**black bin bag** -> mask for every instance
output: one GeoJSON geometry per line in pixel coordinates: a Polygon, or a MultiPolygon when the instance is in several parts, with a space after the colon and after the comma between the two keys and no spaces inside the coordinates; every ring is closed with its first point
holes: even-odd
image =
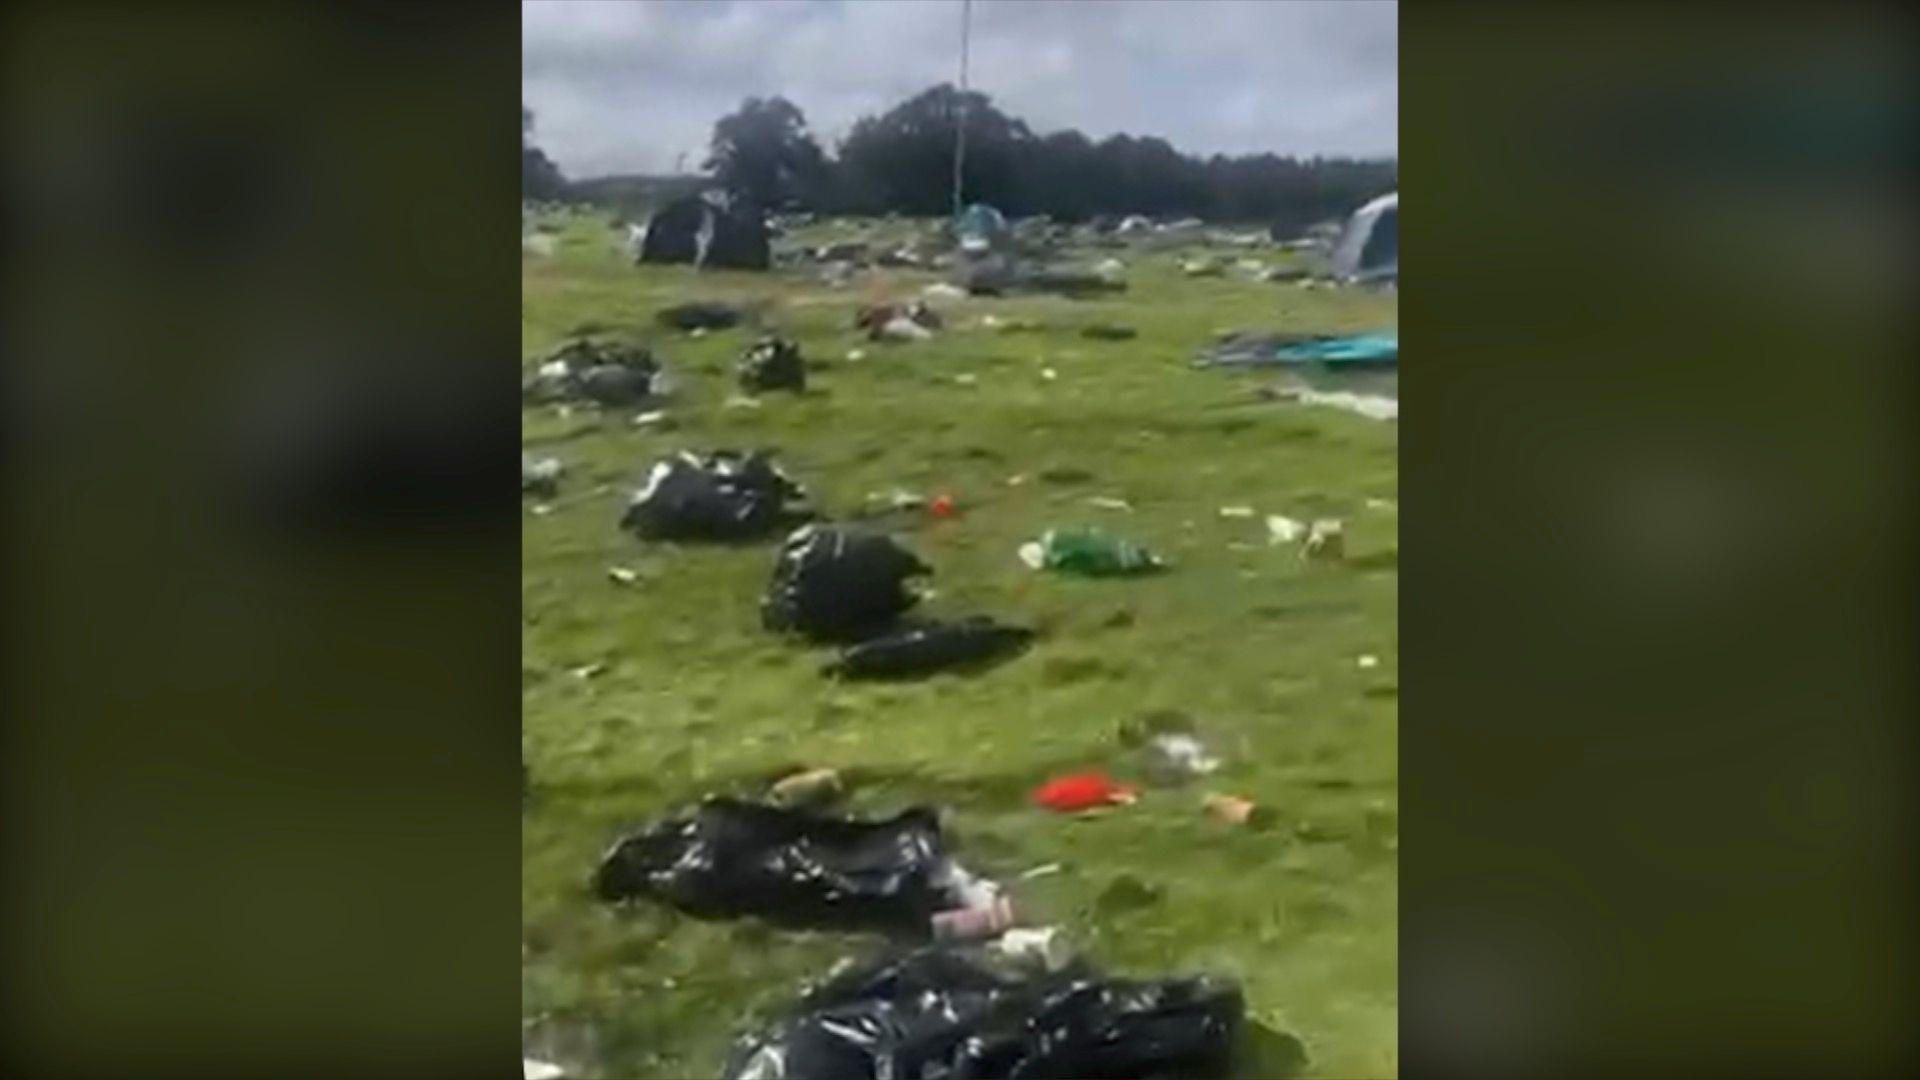
{"type": "Polygon", "coordinates": [[[839,528],[808,525],[793,531],[782,546],[762,608],[762,624],[771,631],[797,633],[814,640],[832,642],[860,641],[886,629],[919,598],[906,588],[909,578],[931,574],[931,568],[886,536],[839,528]]]}
{"type": "Polygon", "coordinates": [[[756,539],[790,527],[810,516],[803,487],[784,474],[764,452],[741,453],[723,450],[704,456],[684,451],[655,463],[643,487],[633,496],[621,519],[621,525],[648,539],[732,541],[756,539]]]}
{"type": "Polygon", "coordinates": [[[699,917],[759,916],[786,925],[867,928],[925,936],[932,914],[962,905],[937,816],[931,808],[913,807],[887,819],[859,820],[818,815],[801,810],[721,797],[707,799],[689,816],[659,822],[618,841],[604,856],[593,881],[597,895],[608,902],[644,896],[699,917]]]}
{"type": "Polygon", "coordinates": [[[988,969],[957,948],[935,946],[847,973],[805,994],[790,1019],[739,1040],[723,1074],[729,1080],[1151,1080],[1214,1080],[1228,1076],[1245,1005],[1236,983],[1204,977],[1141,981],[1105,978],[1085,967],[1030,978],[1010,977],[988,969]]]}

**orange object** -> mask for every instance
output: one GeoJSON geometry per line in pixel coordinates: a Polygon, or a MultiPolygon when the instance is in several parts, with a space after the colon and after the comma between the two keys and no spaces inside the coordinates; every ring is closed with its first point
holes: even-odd
{"type": "Polygon", "coordinates": [[[948,494],[940,494],[929,503],[929,513],[936,518],[946,518],[952,516],[955,510],[953,499],[948,494]]]}
{"type": "Polygon", "coordinates": [[[1037,804],[1059,812],[1074,812],[1119,803],[1131,803],[1137,796],[1133,789],[1119,785],[1103,773],[1091,772],[1060,777],[1045,783],[1033,793],[1033,799],[1037,804]]]}

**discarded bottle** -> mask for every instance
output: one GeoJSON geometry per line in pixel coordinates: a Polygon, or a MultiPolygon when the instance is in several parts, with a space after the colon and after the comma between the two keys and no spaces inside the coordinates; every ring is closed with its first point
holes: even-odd
{"type": "Polygon", "coordinates": [[[1071,952],[1058,927],[1049,926],[1038,928],[1009,928],[990,946],[992,951],[1018,964],[1049,972],[1061,970],[1071,958],[1071,952]]]}
{"type": "Polygon", "coordinates": [[[1165,564],[1157,555],[1142,546],[1095,528],[1048,530],[1037,542],[1022,547],[1020,555],[1034,569],[1051,569],[1088,576],[1109,576],[1143,573],[1161,569],[1165,564]]]}

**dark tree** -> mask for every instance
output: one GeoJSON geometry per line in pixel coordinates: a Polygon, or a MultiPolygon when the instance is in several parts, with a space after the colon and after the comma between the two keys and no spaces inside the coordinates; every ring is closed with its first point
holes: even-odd
{"type": "Polygon", "coordinates": [[[965,202],[988,202],[1009,213],[1029,213],[1029,201],[1020,189],[1020,173],[1033,137],[1026,124],[997,110],[986,95],[975,92],[962,93],[946,83],[919,94],[882,115],[858,120],[841,149],[842,164],[880,195],[886,209],[926,216],[951,211],[955,138],[963,108],[967,134],[962,188],[965,202]]]}
{"type": "Polygon", "coordinates": [[[717,180],[728,190],[765,208],[817,202],[823,196],[828,172],[825,155],[807,129],[804,113],[783,97],[749,98],[734,112],[715,123],[705,168],[713,169],[717,180]]]}
{"type": "Polygon", "coordinates": [[[535,117],[523,103],[522,110],[522,156],[523,160],[522,189],[523,200],[544,201],[560,199],[566,194],[567,184],[558,167],[538,148],[530,142],[535,117]]]}

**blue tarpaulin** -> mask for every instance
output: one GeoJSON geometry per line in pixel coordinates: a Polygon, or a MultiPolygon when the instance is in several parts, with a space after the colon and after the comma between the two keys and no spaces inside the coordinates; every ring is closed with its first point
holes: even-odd
{"type": "Polygon", "coordinates": [[[1230,338],[1204,353],[1196,362],[1201,366],[1327,365],[1397,365],[1397,330],[1356,335],[1252,335],[1230,338]]]}

